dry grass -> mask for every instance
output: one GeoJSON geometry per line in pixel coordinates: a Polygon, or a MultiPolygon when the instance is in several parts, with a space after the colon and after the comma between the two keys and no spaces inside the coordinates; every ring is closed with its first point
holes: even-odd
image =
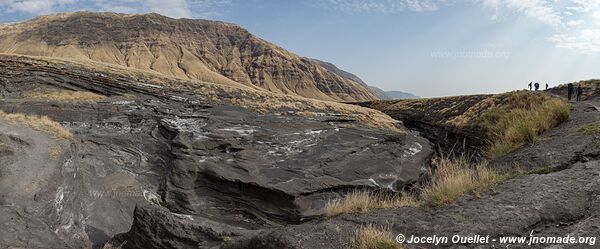
{"type": "Polygon", "coordinates": [[[404,248],[403,245],[394,240],[395,236],[392,232],[387,229],[382,229],[378,228],[373,225],[369,225],[359,229],[356,234],[351,248],[354,249],[400,249],[404,248]]]}
{"type": "Polygon", "coordinates": [[[545,131],[558,125],[559,124],[568,120],[570,116],[570,106],[566,101],[556,98],[549,97],[541,94],[522,92],[515,92],[508,96],[503,105],[493,108],[486,113],[483,117],[482,125],[488,131],[491,142],[491,145],[487,153],[488,158],[495,158],[504,155],[521,146],[526,144],[535,142],[539,136],[545,131]]]}
{"type": "Polygon", "coordinates": [[[487,166],[487,162],[483,162],[475,164],[465,157],[460,157],[452,159],[445,157],[441,157],[434,160],[435,172],[430,172],[430,181],[419,187],[420,191],[420,198],[415,198],[413,194],[403,193],[394,195],[370,192],[366,191],[357,191],[353,192],[341,199],[330,201],[325,208],[325,215],[331,217],[348,213],[364,213],[379,209],[390,209],[410,206],[415,207],[425,206],[434,207],[441,207],[470,192],[476,192],[483,191],[493,186],[516,176],[528,174],[530,172],[516,171],[505,172],[492,169],[487,166]]]}
{"type": "Polygon", "coordinates": [[[337,215],[349,213],[363,213],[378,209],[382,209],[397,208],[409,206],[418,206],[417,200],[411,195],[406,193],[400,194],[395,194],[377,193],[366,191],[355,191],[340,199],[330,201],[326,206],[325,211],[325,215],[329,217],[337,216],[337,215]]]}
{"type": "Polygon", "coordinates": [[[326,206],[325,213],[326,217],[331,217],[348,213],[364,213],[373,211],[379,209],[390,209],[410,206],[411,207],[442,207],[452,202],[462,196],[468,193],[475,193],[476,195],[506,181],[517,177],[534,174],[546,174],[554,172],[554,169],[548,168],[540,168],[525,170],[521,169],[507,170],[499,170],[488,167],[487,161],[475,163],[464,156],[454,158],[440,157],[435,159],[433,163],[435,170],[430,172],[430,180],[415,189],[421,190],[418,198],[411,194],[403,193],[395,195],[385,194],[377,194],[373,192],[361,191],[356,191],[351,193],[342,199],[330,201],[326,206]]]}
{"type": "Polygon", "coordinates": [[[53,121],[46,116],[29,115],[19,114],[21,113],[10,114],[0,111],[0,119],[3,119],[11,123],[25,126],[31,128],[35,130],[43,131],[53,133],[56,139],[70,139],[72,136],[71,132],[67,129],[63,127],[57,122],[53,121]]]}
{"type": "Polygon", "coordinates": [[[581,126],[578,130],[579,132],[584,133],[590,135],[600,135],[600,124],[595,124],[588,124],[581,126]]]}
{"type": "Polygon", "coordinates": [[[48,155],[49,159],[55,160],[59,159],[59,157],[62,152],[62,150],[60,146],[51,146],[48,151],[48,155]]]}
{"type": "Polygon", "coordinates": [[[443,206],[449,203],[467,193],[475,191],[481,191],[504,181],[510,178],[512,174],[492,169],[488,167],[486,162],[475,164],[471,163],[466,157],[462,157],[451,159],[444,157],[435,159],[434,163],[436,170],[431,179],[430,183],[426,184],[422,189],[422,201],[424,205],[435,207],[443,206]]]}
{"type": "Polygon", "coordinates": [[[106,98],[105,96],[89,92],[79,91],[70,91],[67,90],[63,91],[41,92],[30,93],[26,96],[33,99],[48,100],[66,102],[84,103],[87,102],[96,102],[102,100],[106,98]]]}

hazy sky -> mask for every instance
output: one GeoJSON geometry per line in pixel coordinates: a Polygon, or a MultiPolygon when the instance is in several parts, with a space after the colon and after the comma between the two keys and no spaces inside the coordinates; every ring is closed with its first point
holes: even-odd
{"type": "Polygon", "coordinates": [[[347,71],[354,73],[368,83],[386,90],[402,90],[426,97],[478,93],[492,93],[524,88],[530,80],[553,84],[600,77],[600,0],[303,0],[116,0],[0,0],[0,22],[20,21],[40,14],[56,12],[84,10],[125,12],[130,13],[156,12],[173,17],[201,18],[221,20],[239,24],[253,33],[300,55],[328,61],[347,71]]]}

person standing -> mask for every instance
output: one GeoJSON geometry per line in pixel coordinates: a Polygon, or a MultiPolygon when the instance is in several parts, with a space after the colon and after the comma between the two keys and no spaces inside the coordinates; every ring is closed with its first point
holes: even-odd
{"type": "Polygon", "coordinates": [[[539,90],[539,86],[540,86],[538,82],[537,81],[534,85],[535,87],[535,91],[538,91],[539,90]]]}
{"type": "Polygon", "coordinates": [[[581,95],[583,94],[583,90],[581,86],[581,84],[579,84],[577,90],[577,95],[576,99],[577,97],[576,101],[579,102],[581,101],[581,95]]]}
{"type": "Polygon", "coordinates": [[[528,85],[530,92],[532,90],[532,86],[533,82],[530,82],[528,85]]]}
{"type": "Polygon", "coordinates": [[[548,90],[549,86],[549,85],[547,82],[545,85],[545,90],[548,90]]]}
{"type": "Polygon", "coordinates": [[[572,95],[573,95],[574,87],[573,83],[569,83],[568,86],[568,101],[571,101],[572,95]]]}

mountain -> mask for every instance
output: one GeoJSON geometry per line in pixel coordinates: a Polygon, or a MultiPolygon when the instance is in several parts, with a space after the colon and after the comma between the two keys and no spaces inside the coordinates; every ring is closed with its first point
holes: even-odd
{"type": "Polygon", "coordinates": [[[405,99],[417,99],[422,97],[418,96],[417,96],[413,94],[400,91],[385,91],[385,93],[387,97],[386,99],[390,100],[405,99]]]}
{"type": "Polygon", "coordinates": [[[355,82],[365,87],[373,94],[378,98],[383,100],[406,99],[416,99],[421,97],[412,94],[399,91],[385,91],[374,86],[370,86],[357,76],[353,74],[343,70],[331,63],[312,58],[306,58],[311,61],[318,64],[328,70],[334,73],[339,76],[355,82]]]}
{"type": "Polygon", "coordinates": [[[359,101],[377,99],[366,87],[347,78],[338,75],[313,62],[257,37],[237,25],[217,21],[182,19],[174,19],[156,14],[131,15],[110,13],[77,12],[79,13],[64,13],[38,17],[26,22],[0,25],[0,53],[5,53],[64,58],[80,61],[109,63],[138,69],[154,71],[177,78],[198,80],[228,85],[244,85],[267,90],[272,92],[296,95],[323,100],[342,101],[359,101]]]}

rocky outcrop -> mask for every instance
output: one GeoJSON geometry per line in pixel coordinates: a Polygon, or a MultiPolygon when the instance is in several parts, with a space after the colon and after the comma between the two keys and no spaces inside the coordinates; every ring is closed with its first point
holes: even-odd
{"type": "Polygon", "coordinates": [[[109,13],[93,13],[83,12],[45,16],[21,23],[0,27],[0,52],[30,55],[59,57],[75,60],[92,61],[116,64],[128,67],[154,71],[167,75],[187,79],[194,79],[228,85],[248,85],[278,93],[297,95],[316,99],[342,101],[360,101],[375,99],[374,95],[365,87],[351,80],[341,77],[317,64],[263,40],[253,35],[237,25],[216,21],[181,19],[176,20],[156,14],[138,15],[129,15],[109,13]]]}
{"type": "MultiPolygon", "coordinates": [[[[600,160],[583,163],[575,163],[570,169],[545,175],[531,175],[512,180],[485,193],[478,195],[469,194],[442,209],[404,208],[376,212],[371,214],[347,215],[321,222],[315,222],[279,229],[272,229],[231,242],[223,247],[228,249],[271,248],[320,248],[325,249],[350,248],[356,232],[360,227],[370,224],[380,227],[390,228],[394,234],[404,234],[408,239],[412,236],[426,236],[451,237],[457,234],[464,237],[477,235],[490,236],[489,243],[483,244],[465,242],[436,244],[429,243],[405,244],[405,248],[506,248],[507,244],[500,244],[498,239],[502,236],[529,236],[532,232],[537,236],[556,236],[563,237],[567,235],[597,236],[597,229],[590,224],[598,219],[597,209],[600,191],[600,160]],[[279,247],[260,246],[273,244],[279,247]]],[[[551,247],[556,243],[527,245],[512,243],[509,247],[546,248],[551,247]]],[[[560,245],[565,248],[596,248],[597,244],[582,244],[560,245]]]]}
{"type": "Polygon", "coordinates": [[[463,154],[461,153],[475,154],[479,153],[483,147],[488,146],[487,142],[488,138],[485,130],[477,124],[476,119],[480,117],[483,112],[492,106],[491,100],[492,95],[472,95],[468,96],[460,96],[443,98],[410,100],[374,101],[358,103],[358,105],[379,110],[402,122],[407,127],[418,132],[433,143],[444,153],[450,153],[463,154]]]}
{"type": "Polygon", "coordinates": [[[127,233],[118,235],[107,244],[104,248],[145,248],[150,249],[154,248],[158,249],[167,248],[214,248],[229,240],[233,237],[246,236],[256,233],[252,231],[206,219],[201,217],[174,213],[167,209],[156,205],[143,205],[135,208],[133,222],[131,226],[131,230],[127,233]]]}
{"type": "Polygon", "coordinates": [[[410,207],[375,212],[367,214],[349,214],[326,220],[314,221],[281,229],[267,229],[257,234],[247,235],[226,244],[222,247],[227,249],[256,248],[324,248],[351,248],[357,230],[365,226],[370,225],[391,230],[392,234],[403,234],[407,240],[412,236],[423,237],[437,236],[450,238],[456,235],[464,237],[480,235],[490,237],[486,244],[463,241],[437,244],[429,243],[404,244],[404,248],[541,248],[597,248],[600,194],[600,136],[596,134],[586,134],[578,131],[578,126],[600,123],[600,98],[591,98],[584,102],[576,105],[569,121],[543,134],[539,141],[531,145],[519,149],[491,162],[492,167],[500,167],[508,163],[525,171],[538,168],[550,168],[547,170],[520,176],[481,192],[467,194],[446,206],[438,208],[410,207]],[[527,244],[530,236],[539,237],[571,237],[587,239],[579,243],[566,243],[552,242],[527,244]],[[525,243],[502,244],[499,239],[504,236],[521,236],[527,238],[525,243]]]}
{"type": "MultiPolygon", "coordinates": [[[[140,81],[144,77],[98,71],[64,62],[59,63],[17,56],[1,56],[0,61],[0,109],[6,112],[45,115],[69,128],[74,135],[67,153],[69,164],[57,164],[57,172],[68,170],[69,181],[59,183],[49,182],[40,185],[51,197],[64,193],[63,210],[73,210],[50,221],[42,220],[40,224],[80,231],[79,242],[66,237],[77,233],[65,231],[63,236],[57,236],[55,230],[47,229],[48,237],[23,234],[22,239],[35,243],[75,248],[98,247],[115,235],[122,233],[112,242],[129,241],[124,248],[139,248],[141,244],[151,247],[187,248],[193,245],[212,246],[231,238],[251,234],[261,229],[305,222],[320,217],[327,202],[357,188],[397,191],[419,180],[427,169],[432,150],[428,141],[412,133],[370,128],[355,121],[351,115],[315,109],[312,116],[294,115],[295,110],[260,113],[213,99],[198,93],[197,89],[208,86],[189,82],[187,91],[169,87],[169,80],[158,86],[140,81]],[[89,91],[107,97],[98,102],[67,102],[56,99],[33,99],[27,96],[30,92],[89,91]],[[141,207],[134,213],[135,206],[141,207]]],[[[12,146],[0,160],[11,164],[24,163],[12,155],[19,151],[12,146]]],[[[13,220],[25,206],[15,203],[15,212],[3,212],[0,219],[13,220]]],[[[38,202],[35,198],[24,203],[35,203],[45,208],[54,208],[52,202],[38,202]]],[[[12,239],[0,241],[3,246],[22,246],[12,239]]],[[[13,179],[14,175],[2,173],[2,180],[13,179]]],[[[6,223],[6,227],[13,227],[13,223],[6,223]]]]}

